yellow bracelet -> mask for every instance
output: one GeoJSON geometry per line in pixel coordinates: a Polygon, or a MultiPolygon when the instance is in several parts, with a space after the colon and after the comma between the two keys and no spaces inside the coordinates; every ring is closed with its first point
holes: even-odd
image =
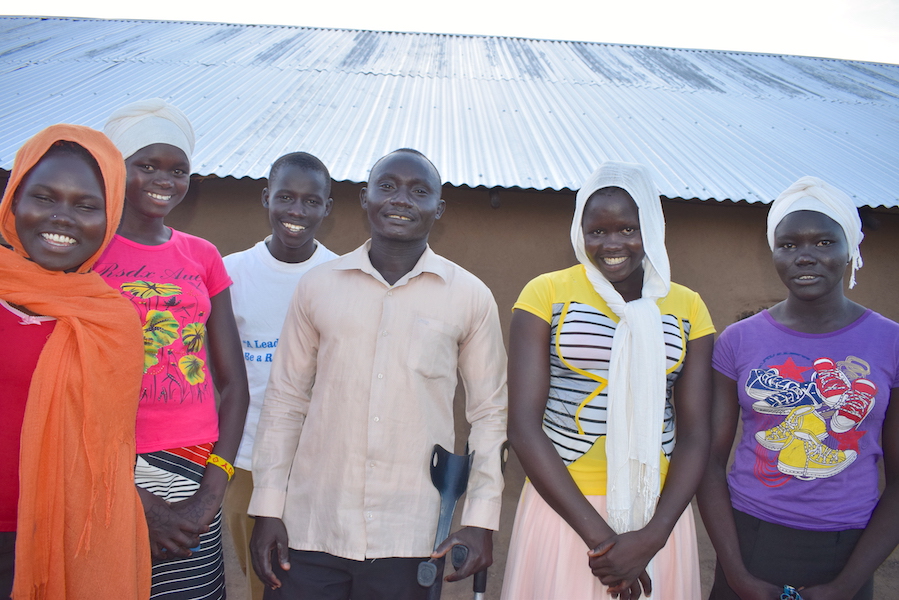
{"type": "Polygon", "coordinates": [[[229,482],[234,474],[234,467],[226,460],[220,456],[216,454],[210,454],[206,464],[208,465],[211,464],[219,467],[226,472],[229,482]]]}

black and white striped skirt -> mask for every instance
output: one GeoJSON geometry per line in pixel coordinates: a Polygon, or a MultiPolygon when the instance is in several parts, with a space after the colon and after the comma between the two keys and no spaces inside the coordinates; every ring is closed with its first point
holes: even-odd
{"type": "MultiPolygon", "coordinates": [[[[151,600],[221,600],[226,598],[222,546],[221,508],[217,514],[210,526],[210,531],[200,535],[200,549],[194,552],[190,558],[153,561],[151,600]]],[[[169,502],[176,502],[190,497],[199,488],[213,444],[167,450],[138,455],[135,471],[135,481],[138,486],[169,502]]]]}

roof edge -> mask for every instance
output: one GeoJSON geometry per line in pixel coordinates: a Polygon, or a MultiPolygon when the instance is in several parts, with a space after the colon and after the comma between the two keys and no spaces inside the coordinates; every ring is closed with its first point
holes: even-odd
{"type": "Polygon", "coordinates": [[[221,21],[198,21],[155,19],[111,18],[45,15],[0,15],[0,19],[24,19],[90,21],[158,23],[177,23],[191,25],[223,25],[239,27],[256,27],[378,33],[386,34],[498,39],[505,39],[568,44],[580,44],[626,48],[641,48],[672,51],[717,54],[779,57],[792,57],[810,60],[857,63],[897,67],[899,64],[851,59],[765,52],[757,52],[738,50],[691,48],[637,44],[558,39],[552,38],[539,38],[520,36],[476,34],[364,29],[275,24],[249,23],[237,23],[221,21]]]}

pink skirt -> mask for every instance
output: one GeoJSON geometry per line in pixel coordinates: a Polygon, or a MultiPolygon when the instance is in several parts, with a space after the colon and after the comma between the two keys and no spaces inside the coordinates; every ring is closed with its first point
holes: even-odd
{"type": "MultiPolygon", "coordinates": [[[[587,548],[584,542],[564,520],[543,500],[530,483],[526,481],[517,509],[503,583],[501,600],[608,600],[607,588],[592,574],[588,564],[587,548]]],[[[698,600],[701,596],[700,574],[693,511],[688,507],[676,524],[666,544],[652,561],[652,600],[698,600]]],[[[606,496],[586,496],[600,515],[607,517],[606,496]]]]}

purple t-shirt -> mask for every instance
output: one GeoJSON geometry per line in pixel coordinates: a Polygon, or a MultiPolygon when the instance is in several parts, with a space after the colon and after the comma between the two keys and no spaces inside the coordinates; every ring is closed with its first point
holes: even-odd
{"type": "Polygon", "coordinates": [[[730,326],[721,334],[714,351],[713,368],[737,382],[743,430],[728,478],[733,507],[762,520],[798,529],[825,531],[865,528],[879,497],[877,460],[882,456],[881,431],[892,388],[899,387],[899,324],[869,310],[844,329],[824,334],[799,333],[778,323],[765,311],[730,326]]]}

